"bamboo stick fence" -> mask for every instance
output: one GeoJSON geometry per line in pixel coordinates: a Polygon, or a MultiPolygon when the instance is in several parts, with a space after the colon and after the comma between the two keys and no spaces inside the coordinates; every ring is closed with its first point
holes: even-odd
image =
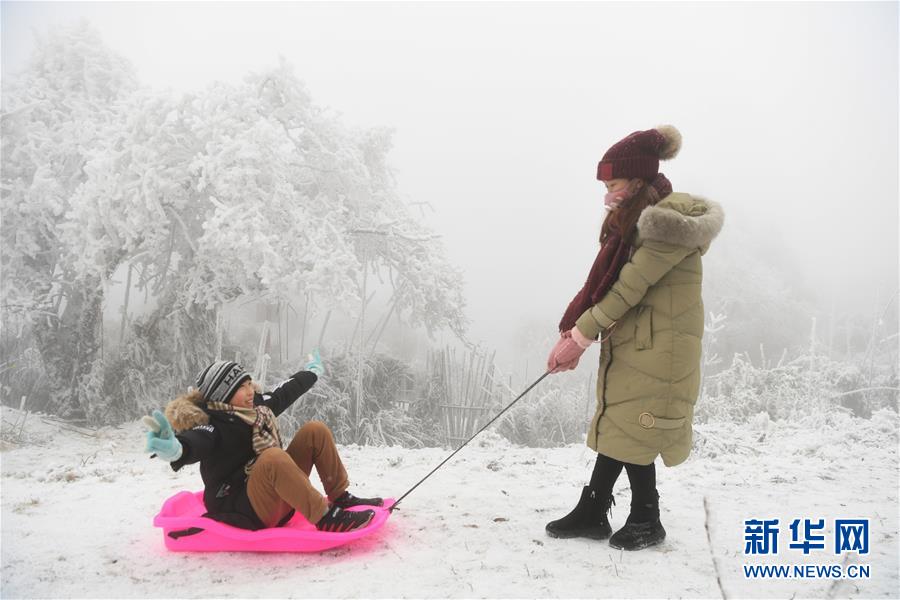
{"type": "Polygon", "coordinates": [[[439,405],[446,442],[451,448],[456,448],[470,437],[490,416],[494,408],[495,380],[494,353],[489,354],[469,351],[459,358],[455,349],[446,348],[430,352],[428,358],[428,372],[436,374],[444,393],[444,402],[439,405]]]}

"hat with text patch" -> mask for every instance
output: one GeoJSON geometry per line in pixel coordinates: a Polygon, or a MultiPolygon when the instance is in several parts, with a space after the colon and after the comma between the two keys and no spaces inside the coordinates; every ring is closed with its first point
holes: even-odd
{"type": "Polygon", "coordinates": [[[238,363],[231,361],[216,361],[204,369],[199,375],[196,382],[198,390],[205,400],[212,402],[218,402],[227,403],[243,382],[252,378],[238,363]]]}
{"type": "Polygon", "coordinates": [[[609,148],[598,165],[597,179],[603,181],[620,178],[630,179],[639,178],[649,181],[654,179],[659,171],[659,161],[674,158],[680,149],[682,136],[673,125],[662,125],[653,129],[633,132],[609,148]]]}

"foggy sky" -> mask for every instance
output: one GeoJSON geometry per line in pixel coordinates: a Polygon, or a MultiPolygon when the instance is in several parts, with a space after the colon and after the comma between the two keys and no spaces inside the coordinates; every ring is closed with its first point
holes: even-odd
{"type": "Polygon", "coordinates": [[[711,254],[740,228],[759,246],[783,245],[786,255],[773,268],[789,269],[790,282],[828,301],[836,293],[840,310],[869,312],[875,293],[885,298],[898,287],[898,3],[535,3],[365,4],[159,3],[2,3],[2,67],[4,78],[22,68],[38,36],[51,26],[87,17],[109,47],[131,61],[142,84],[158,89],[197,90],[216,80],[237,82],[247,73],[276,65],[280,54],[292,63],[317,103],[339,110],[350,125],[394,127],[395,146],[389,157],[405,199],[432,205],[426,220],[442,235],[451,260],[464,271],[473,337],[502,348],[524,324],[536,322],[552,332],[567,302],[580,287],[596,251],[596,236],[602,217],[602,185],[595,180],[596,163],[608,147],[632,131],[671,122],[685,137],[680,156],[661,166],[677,190],[699,194],[724,204],[726,225],[711,254]]]}

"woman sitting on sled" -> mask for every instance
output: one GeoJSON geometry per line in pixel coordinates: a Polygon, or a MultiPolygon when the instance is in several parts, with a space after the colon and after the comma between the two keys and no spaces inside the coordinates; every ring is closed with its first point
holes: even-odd
{"type": "Polygon", "coordinates": [[[175,472],[189,464],[200,462],[200,471],[204,484],[204,502],[208,517],[241,528],[254,530],[283,525],[298,511],[319,530],[337,532],[349,531],[365,526],[374,516],[373,510],[347,511],[350,506],[382,506],[382,498],[357,498],[347,491],[349,480],[330,431],[324,423],[312,420],[299,429],[285,450],[275,418],[312,387],[324,370],[317,352],[311,362],[271,392],[259,393],[247,372],[235,362],[218,361],[205,368],[197,378],[197,388],[171,401],[165,408],[165,415],[158,410],[144,420],[148,426],[146,450],[169,462],[175,472]],[[310,483],[309,476],[314,465],[328,497],[323,497],[310,483]]]}

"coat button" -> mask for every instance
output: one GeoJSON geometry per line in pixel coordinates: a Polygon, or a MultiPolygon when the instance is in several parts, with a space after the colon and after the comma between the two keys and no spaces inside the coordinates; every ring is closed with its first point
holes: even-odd
{"type": "Polygon", "coordinates": [[[644,412],[639,415],[638,421],[641,427],[648,429],[653,427],[655,424],[655,416],[648,412],[644,412]]]}

